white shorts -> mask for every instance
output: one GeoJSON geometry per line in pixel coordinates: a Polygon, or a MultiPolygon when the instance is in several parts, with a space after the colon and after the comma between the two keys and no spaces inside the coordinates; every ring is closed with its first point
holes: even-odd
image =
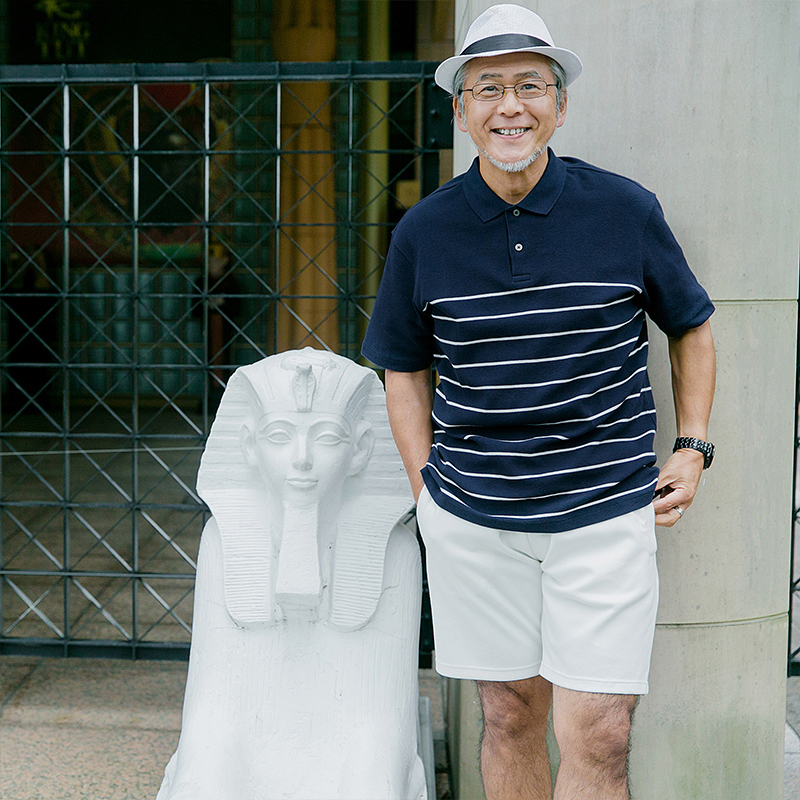
{"type": "Polygon", "coordinates": [[[571,690],[615,694],[646,694],[658,600],[654,514],[652,505],[601,523],[557,534],[531,534],[497,530],[468,522],[440,508],[424,488],[417,507],[418,524],[425,544],[429,591],[433,618],[436,668],[440,674],[455,678],[492,681],[516,681],[540,675],[555,684],[571,690]]]}

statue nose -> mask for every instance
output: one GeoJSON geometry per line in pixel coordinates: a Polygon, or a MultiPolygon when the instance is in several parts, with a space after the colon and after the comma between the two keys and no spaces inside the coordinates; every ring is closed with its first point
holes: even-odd
{"type": "Polygon", "coordinates": [[[294,454],[293,465],[296,469],[307,470],[312,467],[313,461],[310,444],[306,437],[300,436],[297,441],[294,454]]]}

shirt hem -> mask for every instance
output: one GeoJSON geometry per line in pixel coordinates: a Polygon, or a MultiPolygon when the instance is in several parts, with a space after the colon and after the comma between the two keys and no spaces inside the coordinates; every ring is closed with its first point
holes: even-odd
{"type": "Polygon", "coordinates": [[[621,500],[610,500],[594,513],[571,512],[556,522],[547,523],[528,522],[499,517],[487,517],[460,503],[449,502],[434,479],[429,474],[425,467],[422,471],[423,479],[433,501],[443,509],[452,514],[471,523],[490,529],[522,533],[557,534],[575,530],[609,520],[643,508],[653,502],[652,483],[645,486],[621,500]]]}

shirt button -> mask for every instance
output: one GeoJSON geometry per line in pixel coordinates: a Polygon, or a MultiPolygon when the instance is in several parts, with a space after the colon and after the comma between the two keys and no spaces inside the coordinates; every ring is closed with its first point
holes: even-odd
{"type": "Polygon", "coordinates": [[[519,209],[515,208],[516,209],[513,209],[512,213],[515,217],[520,215],[520,213],[519,209]]]}
{"type": "Polygon", "coordinates": [[[514,247],[514,249],[518,252],[519,252],[523,250],[523,245],[520,243],[516,243],[514,247]]]}

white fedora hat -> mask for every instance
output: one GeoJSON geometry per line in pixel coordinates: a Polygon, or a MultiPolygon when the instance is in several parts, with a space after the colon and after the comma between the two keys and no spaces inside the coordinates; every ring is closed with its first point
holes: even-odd
{"type": "Polygon", "coordinates": [[[473,58],[495,56],[518,52],[540,53],[553,59],[565,70],[567,86],[579,76],[583,68],[581,60],[572,51],[554,46],[551,36],[543,20],[533,11],[514,4],[501,4],[490,7],[475,19],[468,30],[460,54],[447,59],[440,64],[435,73],[435,82],[449,93],[454,94],[454,78],[460,66],[473,58]]]}

